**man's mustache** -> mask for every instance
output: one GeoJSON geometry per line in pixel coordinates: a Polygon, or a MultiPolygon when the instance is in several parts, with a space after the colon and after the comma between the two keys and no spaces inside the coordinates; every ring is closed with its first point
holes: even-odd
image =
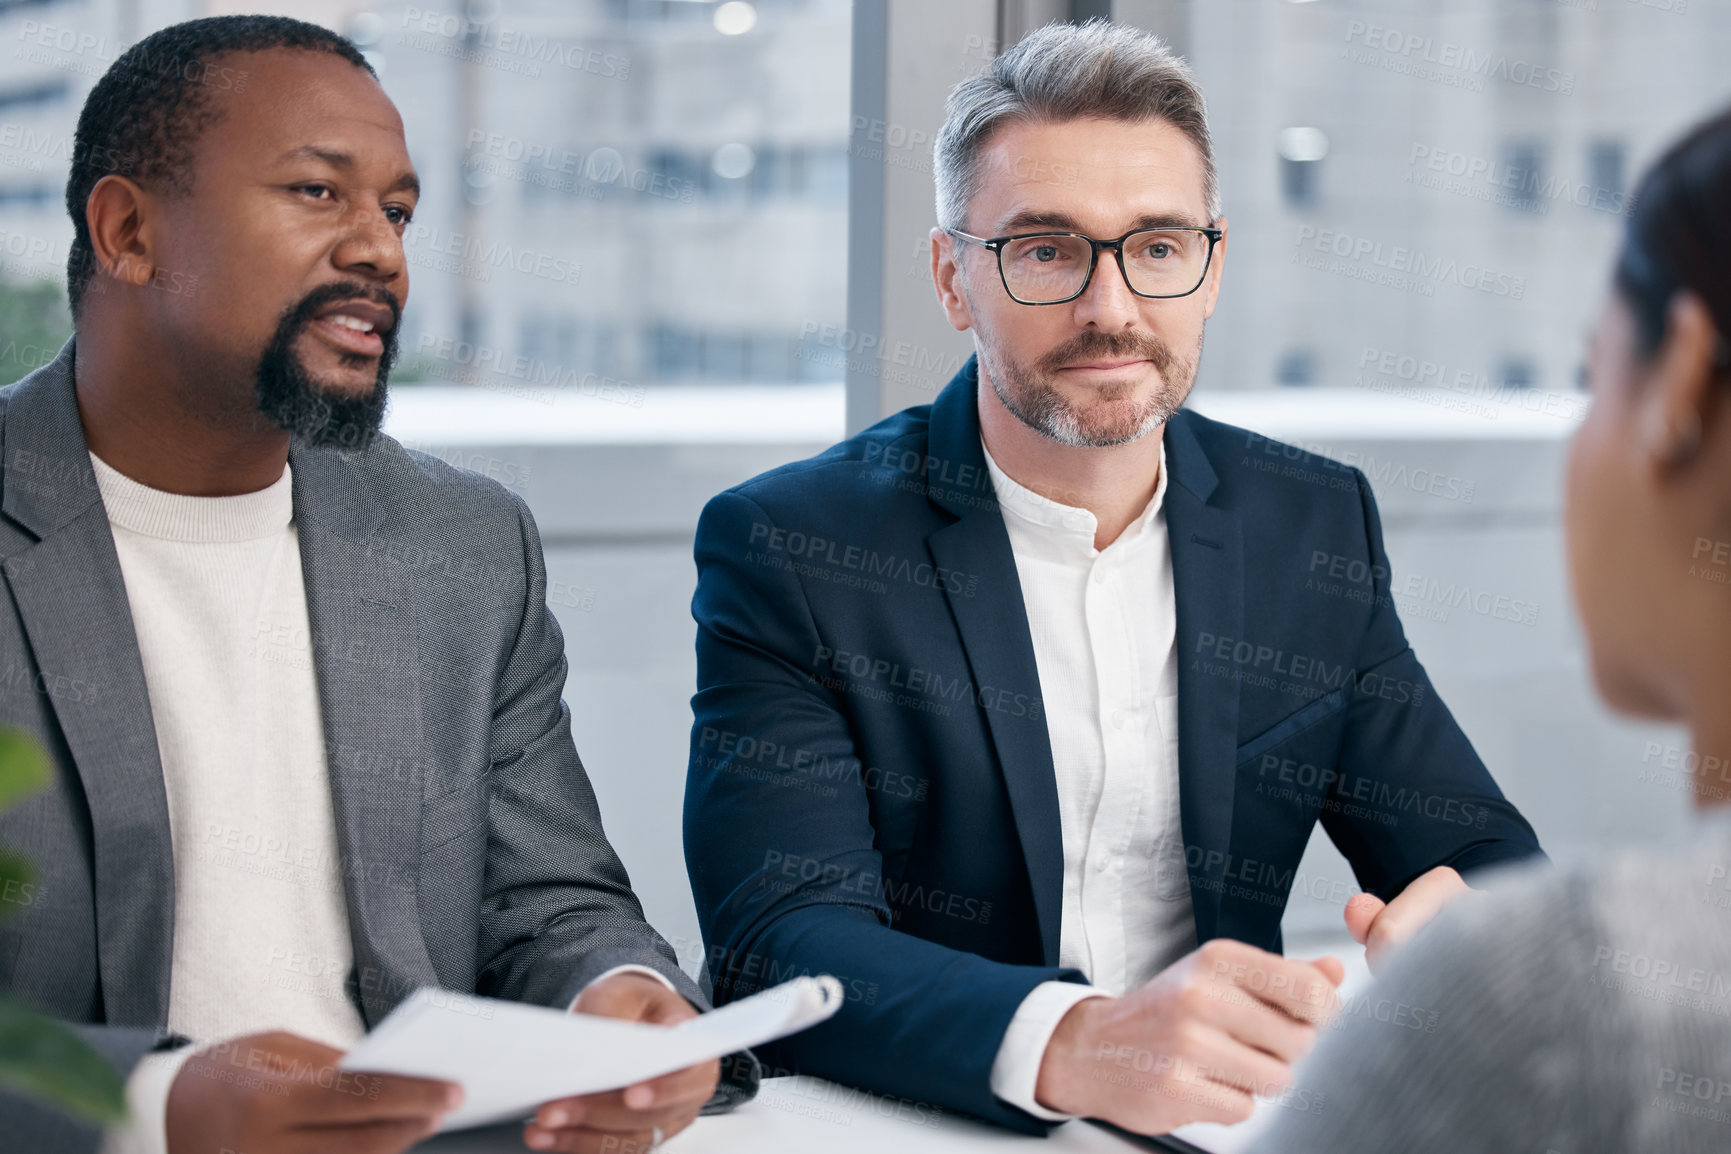
{"type": "Polygon", "coordinates": [[[1152,333],[1137,331],[1109,333],[1096,330],[1086,330],[1041,356],[1035,367],[1039,375],[1048,376],[1073,364],[1102,359],[1129,359],[1149,360],[1164,378],[1175,361],[1170,346],[1152,333]]]}
{"type": "Polygon", "coordinates": [[[318,311],[331,304],[359,299],[378,304],[390,310],[393,319],[386,341],[392,341],[400,328],[402,306],[395,294],[382,286],[369,286],[353,281],[339,281],[320,286],[307,294],[285,314],[284,325],[288,331],[298,330],[311,322],[318,311]]]}

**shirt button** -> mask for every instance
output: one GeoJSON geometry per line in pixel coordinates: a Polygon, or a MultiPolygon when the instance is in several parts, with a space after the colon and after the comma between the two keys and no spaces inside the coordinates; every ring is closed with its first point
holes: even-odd
{"type": "Polygon", "coordinates": [[[1125,712],[1121,710],[1113,712],[1111,719],[1113,727],[1120,730],[1125,727],[1127,720],[1125,712]]]}
{"type": "Polygon", "coordinates": [[[1102,853],[1096,857],[1095,864],[1095,868],[1097,872],[1104,872],[1108,871],[1112,863],[1109,855],[1102,853]]]}
{"type": "Polygon", "coordinates": [[[1096,568],[1093,574],[1093,582],[1097,585],[1103,585],[1107,579],[1107,574],[1102,568],[1096,568]]]}

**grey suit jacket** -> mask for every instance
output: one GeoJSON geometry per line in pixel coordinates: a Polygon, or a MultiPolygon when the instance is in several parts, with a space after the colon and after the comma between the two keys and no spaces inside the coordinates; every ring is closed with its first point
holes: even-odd
{"type": "MultiPolygon", "coordinates": [[[[561,631],[546,605],[544,564],[537,531],[524,502],[496,483],[380,438],[364,452],[293,448],[293,493],[355,965],[349,989],[369,1028],[416,988],[428,985],[559,1007],[614,965],[637,962],[663,974],[697,1007],[708,1003],[649,924],[606,837],[561,697],[566,671],[561,631]]],[[[0,845],[34,862],[39,885],[0,922],[0,988],[70,1022],[80,1023],[123,1072],[159,1040],[168,1015],[174,892],[169,816],[146,684],[112,534],[89,461],[73,387],[73,340],[53,360],[0,394],[0,722],[34,733],[59,768],[52,788],[0,816],[0,845]]],[[[97,1133],[0,1094],[0,1127],[32,1150],[92,1148],[97,1133]]],[[[757,1079],[754,1060],[730,1061],[717,1105],[748,1096],[757,1079]]]]}

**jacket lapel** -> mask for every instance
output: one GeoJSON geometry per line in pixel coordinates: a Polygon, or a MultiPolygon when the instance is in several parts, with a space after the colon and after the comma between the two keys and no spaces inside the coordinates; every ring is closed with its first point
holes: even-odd
{"type": "Polygon", "coordinates": [[[1208,503],[1219,482],[1190,426],[1188,413],[1182,410],[1169,421],[1164,432],[1170,476],[1164,505],[1174,574],[1177,625],[1176,640],[1179,674],[1179,763],[1181,819],[1198,941],[1207,941],[1218,933],[1222,881],[1231,864],[1227,860],[1236,783],[1235,762],[1240,687],[1230,662],[1215,658],[1208,637],[1243,642],[1243,555],[1240,520],[1235,513],[1208,503]]]}
{"type": "Polygon", "coordinates": [[[381,529],[382,518],[353,459],[336,451],[297,447],[291,453],[295,513],[312,635],[317,639],[316,671],[360,1006],[370,1028],[417,986],[438,983],[422,935],[417,882],[424,789],[430,771],[423,736],[412,590],[381,529]]]}
{"type": "MultiPolygon", "coordinates": [[[[995,499],[981,499],[992,491],[980,439],[976,402],[977,366],[971,358],[931,406],[926,477],[928,498],[960,519],[930,534],[926,540],[935,565],[964,575],[963,592],[942,581],[979,694],[1018,693],[1039,698],[1038,671],[1011,544],[995,499]],[[965,581],[970,574],[983,576],[976,585],[965,581]]],[[[1054,764],[1043,708],[1018,717],[1014,709],[992,708],[989,700],[985,712],[1004,778],[1023,854],[1028,866],[1045,965],[1058,964],[1061,923],[1064,861],[1054,764]]]]}
{"type": "Polygon", "coordinates": [[[69,340],[55,360],[12,388],[5,413],[3,450],[6,474],[1,512],[38,539],[2,567],[40,673],[53,683],[83,683],[78,695],[54,692],[49,697],[82,786],[92,826],[98,964],[106,1022],[115,1025],[158,1026],[167,1021],[174,910],[173,856],[166,796],[148,691],[116,548],[89,460],[74,391],[74,343],[69,340]]]}

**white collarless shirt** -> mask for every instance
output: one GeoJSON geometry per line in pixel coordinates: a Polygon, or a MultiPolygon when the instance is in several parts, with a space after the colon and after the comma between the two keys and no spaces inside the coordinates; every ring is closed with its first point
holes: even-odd
{"type": "Polygon", "coordinates": [[[1065,1117],[1037,1105],[1033,1092],[1046,1046],[1059,1020],[1081,999],[1135,989],[1196,947],[1179,807],[1175,584],[1163,502],[1168,478],[1163,442],[1156,490],[1142,514],[1103,551],[1093,546],[1098,521],[1090,511],[1054,502],[1016,483],[984,452],[1013,551],[1032,640],[1051,745],[1059,805],[1064,867],[1059,963],[1083,971],[1091,985],[1051,981],[1036,988],[1019,1009],[999,1048],[990,1082],[998,1098],[1045,1119],[1065,1117]]]}

